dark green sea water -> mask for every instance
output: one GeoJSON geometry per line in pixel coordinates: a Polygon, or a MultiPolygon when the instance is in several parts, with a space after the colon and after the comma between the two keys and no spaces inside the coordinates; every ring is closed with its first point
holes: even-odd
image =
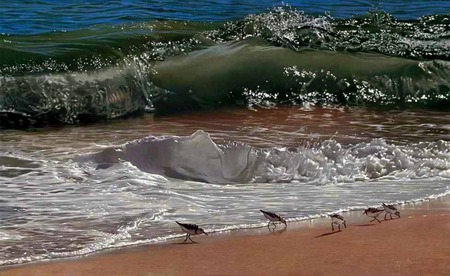
{"type": "Polygon", "coordinates": [[[92,122],[150,112],[164,114],[231,106],[274,105],[303,105],[372,106],[386,108],[427,108],[448,110],[449,102],[450,14],[448,1],[392,1],[388,4],[376,1],[321,1],[320,5],[313,1],[292,2],[290,7],[271,1],[205,1],[192,3],[184,1],[106,1],[101,3],[94,1],[55,3],[51,1],[5,1],[0,22],[0,125],[7,127],[21,127],[92,122]]]}

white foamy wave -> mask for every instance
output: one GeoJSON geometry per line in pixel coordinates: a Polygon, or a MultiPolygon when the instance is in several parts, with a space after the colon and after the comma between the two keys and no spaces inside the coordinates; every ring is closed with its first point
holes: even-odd
{"type": "MultiPolygon", "coordinates": [[[[117,234],[99,233],[101,237],[96,242],[85,247],[79,250],[60,252],[50,252],[43,254],[37,254],[30,256],[0,260],[0,266],[7,265],[19,264],[38,261],[54,259],[76,257],[86,255],[110,249],[169,242],[176,239],[182,239],[185,234],[174,234],[162,235],[158,237],[138,240],[130,240],[130,233],[139,228],[142,223],[149,220],[154,220],[158,214],[154,214],[151,218],[144,218],[138,219],[124,226],[120,227],[117,234]]],[[[331,214],[336,213],[344,213],[363,210],[368,207],[379,207],[380,205],[371,204],[369,205],[356,205],[343,207],[330,211],[304,215],[299,211],[298,213],[285,211],[283,214],[288,222],[303,222],[327,217],[331,214]]],[[[240,230],[242,231],[267,227],[267,222],[262,216],[258,216],[255,223],[243,223],[239,224],[205,228],[206,233],[224,234],[231,231],[240,230]]],[[[438,198],[450,195],[450,187],[444,192],[407,200],[388,201],[385,203],[400,205],[410,203],[420,202],[438,198]]],[[[259,211],[254,211],[259,214],[259,211]]],[[[3,235],[0,232],[0,237],[3,235]]]]}
{"type": "Polygon", "coordinates": [[[107,148],[95,154],[78,157],[78,161],[93,161],[98,168],[107,168],[118,162],[125,161],[130,163],[143,171],[181,179],[189,179],[202,181],[210,183],[285,182],[299,181],[304,182],[314,182],[318,184],[350,182],[388,177],[398,179],[428,178],[437,176],[448,177],[450,173],[450,144],[446,141],[426,142],[404,145],[391,144],[383,139],[374,139],[367,143],[345,146],[334,140],[330,140],[311,145],[302,145],[293,149],[275,147],[262,149],[234,141],[216,144],[205,131],[199,130],[190,136],[150,137],[128,143],[118,148],[107,148]]]}
{"type": "Polygon", "coordinates": [[[449,141],[394,143],[381,139],[375,139],[348,145],[332,140],[300,144],[290,148],[277,146],[262,148],[234,141],[216,143],[206,132],[198,131],[190,136],[152,136],[113,147],[99,148],[97,153],[78,156],[75,161],[43,160],[34,162],[22,161],[15,158],[3,160],[5,164],[20,163],[23,168],[37,166],[38,173],[19,174],[11,178],[2,178],[3,193],[16,195],[3,204],[1,216],[0,239],[8,246],[0,248],[1,265],[84,255],[115,248],[183,239],[183,235],[174,220],[196,223],[210,233],[220,233],[240,229],[267,227],[267,222],[258,210],[265,209],[280,213],[290,222],[326,218],[330,213],[364,209],[370,206],[379,206],[381,202],[399,204],[405,202],[425,200],[449,194],[449,141]],[[16,228],[14,233],[8,231],[16,228]]]}
{"type": "Polygon", "coordinates": [[[10,232],[5,230],[6,231],[0,231],[0,241],[5,241],[20,240],[24,238],[20,235],[13,233],[10,232]]]}

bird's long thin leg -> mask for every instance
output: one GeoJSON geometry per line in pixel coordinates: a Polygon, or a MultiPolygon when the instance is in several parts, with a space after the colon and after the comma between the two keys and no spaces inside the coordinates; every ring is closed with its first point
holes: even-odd
{"type": "Polygon", "coordinates": [[[276,228],[277,227],[275,222],[273,222],[274,228],[276,228]]]}
{"type": "Polygon", "coordinates": [[[340,226],[340,224],[338,224],[338,231],[341,231],[340,226]]]}
{"type": "Polygon", "coordinates": [[[188,236],[190,241],[194,243],[195,242],[191,239],[190,234],[188,236]]]}
{"type": "Polygon", "coordinates": [[[269,221],[267,226],[270,230],[270,226],[269,228],[271,221],[269,221]]]}
{"type": "Polygon", "coordinates": [[[189,234],[186,234],[186,237],[184,241],[185,243],[187,241],[189,234]]]}
{"type": "Polygon", "coordinates": [[[332,231],[334,231],[334,227],[333,223],[334,225],[333,221],[331,224],[332,228],[332,231]]]}
{"type": "Polygon", "coordinates": [[[375,217],[376,220],[380,223],[382,222],[375,217]]]}
{"type": "Polygon", "coordinates": [[[385,216],[384,218],[386,221],[388,213],[385,213],[385,216]]]}

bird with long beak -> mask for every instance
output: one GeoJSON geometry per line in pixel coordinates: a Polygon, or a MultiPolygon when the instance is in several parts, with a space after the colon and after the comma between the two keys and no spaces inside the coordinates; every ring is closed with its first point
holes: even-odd
{"type": "Polygon", "coordinates": [[[208,235],[203,229],[198,226],[194,224],[179,223],[178,221],[175,222],[179,225],[183,232],[184,232],[188,235],[186,235],[186,239],[183,241],[186,242],[188,238],[190,241],[194,243],[190,236],[193,235],[197,235],[204,234],[208,236],[208,235]]]}
{"type": "Polygon", "coordinates": [[[363,214],[367,214],[366,215],[373,218],[374,219],[369,222],[374,222],[372,221],[376,220],[380,223],[382,222],[377,218],[384,210],[385,209],[377,208],[371,208],[373,207],[366,209],[363,214]]]}
{"type": "Polygon", "coordinates": [[[268,220],[269,218],[269,222],[267,226],[269,229],[269,225],[272,223],[274,226],[275,229],[276,227],[275,221],[276,222],[280,222],[284,224],[287,228],[287,223],[285,219],[281,216],[280,215],[275,213],[262,210],[260,210],[264,215],[268,220]]]}
{"type": "Polygon", "coordinates": [[[385,221],[388,214],[390,215],[390,219],[394,219],[392,217],[392,214],[396,215],[399,219],[400,217],[400,213],[394,205],[388,205],[384,203],[382,203],[383,208],[386,213],[385,216],[385,221]]]}
{"type": "Polygon", "coordinates": [[[339,229],[339,231],[341,231],[340,226],[342,223],[346,229],[346,221],[343,216],[342,216],[338,214],[332,214],[330,216],[332,220],[331,224],[332,228],[332,231],[334,231],[334,224],[338,225],[339,229]]]}

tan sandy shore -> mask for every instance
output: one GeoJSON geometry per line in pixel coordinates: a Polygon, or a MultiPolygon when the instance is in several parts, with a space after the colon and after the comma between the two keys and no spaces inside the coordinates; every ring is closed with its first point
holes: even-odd
{"type": "Polygon", "coordinates": [[[268,229],[210,236],[194,237],[196,244],[183,244],[181,239],[162,245],[153,245],[126,249],[79,258],[4,268],[0,271],[0,275],[331,275],[450,275],[450,195],[439,199],[400,206],[402,218],[378,223],[368,223],[369,219],[358,212],[345,213],[349,225],[344,231],[331,233],[330,221],[321,219],[300,223],[291,223],[286,230],[269,233],[268,229]]]}

